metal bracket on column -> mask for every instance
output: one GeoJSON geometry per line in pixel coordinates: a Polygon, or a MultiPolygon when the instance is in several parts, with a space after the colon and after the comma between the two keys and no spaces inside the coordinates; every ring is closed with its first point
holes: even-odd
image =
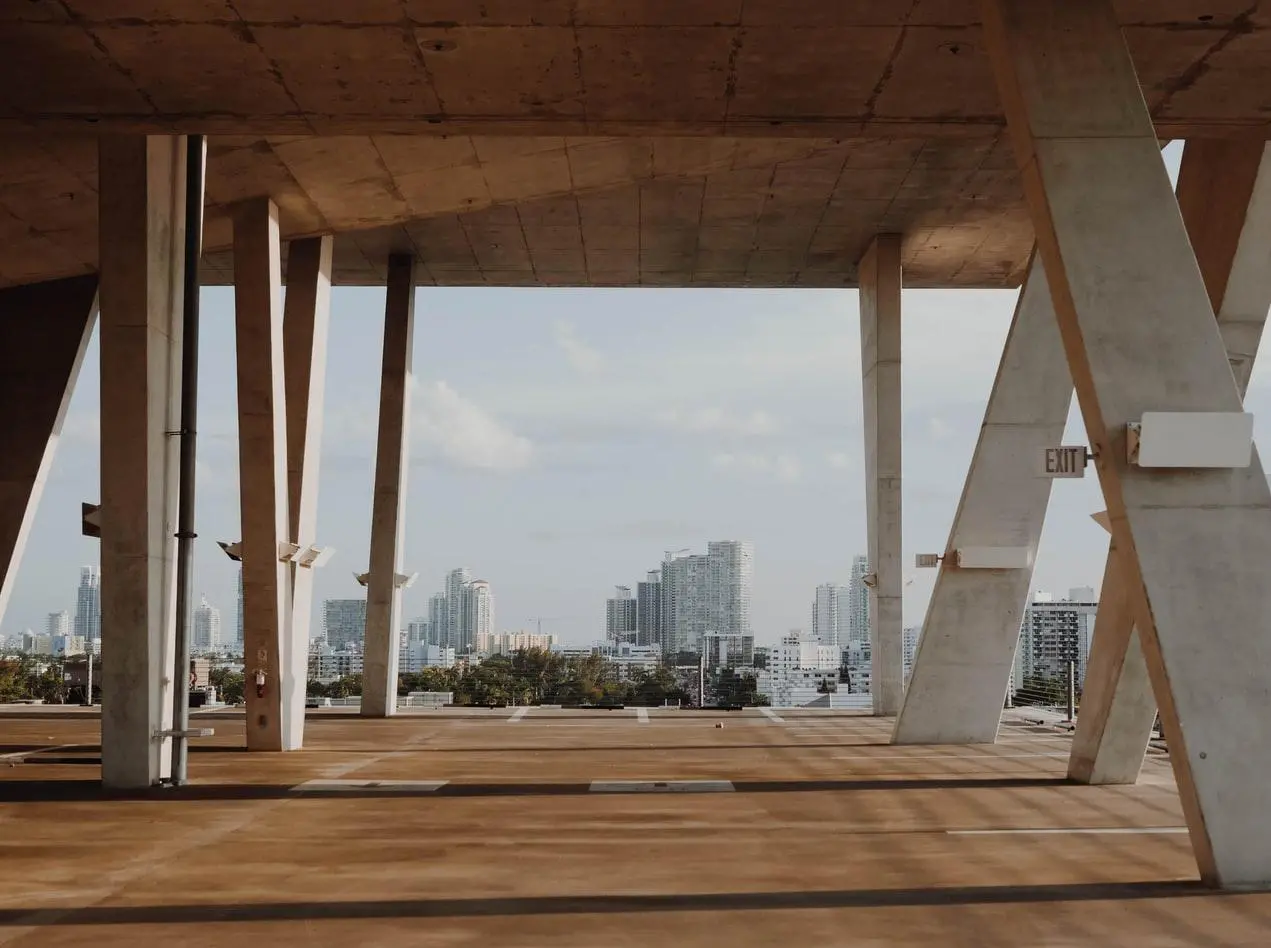
{"type": "Polygon", "coordinates": [[[215,729],[211,728],[193,728],[189,729],[177,729],[157,730],[154,737],[158,740],[176,737],[186,739],[211,737],[215,735],[215,729]]]}
{"type": "MultiPolygon", "coordinates": [[[[397,573],[394,577],[394,587],[401,589],[410,588],[419,576],[418,572],[410,574],[405,574],[397,573]]],[[[369,571],[364,573],[354,573],[355,578],[359,585],[366,587],[369,583],[370,575],[369,571]]]]}
{"type": "Polygon", "coordinates": [[[242,558],[242,550],[241,541],[227,542],[221,541],[217,541],[218,545],[232,561],[241,562],[242,558]]]}
{"type": "Polygon", "coordinates": [[[935,568],[942,563],[962,569],[1029,569],[1033,563],[1033,551],[1026,547],[964,547],[944,555],[934,554],[918,554],[916,558],[916,568],[935,568]]]}

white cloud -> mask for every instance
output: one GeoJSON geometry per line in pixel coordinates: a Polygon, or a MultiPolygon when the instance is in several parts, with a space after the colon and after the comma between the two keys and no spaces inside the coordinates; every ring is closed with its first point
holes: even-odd
{"type": "Polygon", "coordinates": [[[604,366],[604,357],[599,351],[588,345],[579,338],[573,325],[565,320],[556,320],[553,324],[553,337],[556,344],[562,351],[570,365],[579,373],[585,375],[596,375],[604,366]]]}
{"type": "Polygon", "coordinates": [[[831,469],[843,471],[847,470],[851,470],[855,468],[855,463],[852,457],[845,452],[831,452],[826,456],[826,460],[831,469]]]}
{"type": "Polygon", "coordinates": [[[534,447],[528,439],[513,432],[482,408],[465,398],[443,381],[437,381],[421,390],[414,400],[416,419],[414,427],[421,438],[436,447],[445,459],[460,467],[505,472],[522,469],[531,462],[534,447]]]}
{"type": "Polygon", "coordinates": [[[715,454],[710,460],[713,466],[722,470],[733,471],[748,475],[774,479],[783,483],[795,483],[802,477],[802,464],[796,457],[789,455],[770,455],[750,453],[725,453],[715,454]]]}
{"type": "Polygon", "coordinates": [[[929,432],[932,437],[937,440],[947,440],[954,436],[955,432],[953,428],[945,421],[939,417],[931,417],[928,423],[929,432]]]}
{"type": "Polygon", "coordinates": [[[690,411],[673,408],[662,413],[659,418],[662,424],[671,429],[687,433],[704,434],[708,433],[755,437],[773,434],[777,429],[776,420],[768,412],[757,410],[747,413],[731,413],[724,409],[716,407],[706,407],[690,411]]]}

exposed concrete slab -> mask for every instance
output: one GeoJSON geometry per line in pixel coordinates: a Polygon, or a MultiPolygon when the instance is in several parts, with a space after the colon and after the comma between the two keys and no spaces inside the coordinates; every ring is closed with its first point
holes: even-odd
{"type": "Polygon", "coordinates": [[[903,583],[901,515],[902,436],[901,345],[902,294],[901,241],[898,235],[879,235],[861,262],[860,310],[869,568],[874,577],[869,589],[871,652],[871,688],[875,715],[894,715],[899,710],[903,699],[902,587],[903,583]]]}
{"type": "Polygon", "coordinates": [[[1126,464],[1125,425],[1148,411],[1241,411],[1241,400],[1160,154],[1157,139],[1111,6],[1104,0],[1041,3],[1021,0],[984,0],[986,31],[1049,278],[1059,323],[1119,551],[1126,559],[1126,584],[1158,698],[1191,840],[1204,880],[1230,887],[1271,882],[1271,825],[1266,822],[1262,786],[1271,763],[1271,735],[1262,724],[1271,712],[1264,672],[1271,659],[1263,629],[1271,610],[1271,589],[1262,579],[1263,564],[1271,557],[1271,491],[1257,455],[1248,469],[1153,472],[1126,464]]]}
{"type": "Polygon", "coordinates": [[[175,546],[178,464],[177,441],[168,434],[179,429],[182,321],[185,170],[184,138],[103,136],[100,142],[100,344],[102,731],[102,781],[110,788],[145,788],[170,774],[170,741],[156,735],[172,728],[172,672],[175,648],[175,546]]]}
{"type": "Polygon", "coordinates": [[[0,536],[0,622],[15,584],[28,535],[46,482],[71,397],[96,320],[97,278],[86,276],[0,291],[0,536]]]}
{"type": "Polygon", "coordinates": [[[235,315],[238,392],[240,505],[242,529],[243,642],[248,749],[264,751],[295,750],[302,732],[304,685],[292,679],[294,645],[289,625],[292,606],[291,565],[280,560],[281,545],[290,541],[284,335],[277,208],[267,199],[246,202],[237,209],[234,238],[236,264],[235,315]]]}
{"type": "MultiPolygon", "coordinates": [[[[1259,142],[1198,141],[1187,143],[1178,182],[1178,202],[1220,329],[1239,392],[1245,394],[1271,302],[1271,150],[1259,142]]],[[[1125,591],[1117,587],[1123,580],[1112,541],[1101,598],[1069,773],[1073,779],[1094,784],[1126,784],[1137,779],[1158,709],[1125,591]]]]}
{"type": "Polygon", "coordinates": [[[1031,583],[1033,567],[998,570],[960,569],[955,553],[961,547],[995,547],[1025,549],[1035,557],[1051,492],[1051,481],[1036,475],[1044,449],[1061,443],[1072,399],[1072,385],[1042,262],[1037,256],[1021,294],[924,623],[924,629],[893,738],[894,742],[916,744],[990,743],[995,740],[1031,583]]]}
{"type": "Polygon", "coordinates": [[[386,718],[396,712],[399,645],[401,621],[401,588],[396,578],[402,569],[405,529],[404,516],[409,463],[409,409],[412,374],[415,291],[413,257],[391,257],[386,298],[378,435],[372,515],[361,715],[386,718]]]}
{"type": "MultiPolygon", "coordinates": [[[[283,351],[285,374],[289,540],[303,550],[317,544],[316,532],[320,447],[322,430],[330,302],[332,238],[328,236],[292,242],[289,253],[283,319],[283,351]]],[[[305,693],[308,677],[308,651],[311,632],[313,569],[291,564],[291,588],[283,682],[284,743],[293,749],[302,746],[305,693]]]]}

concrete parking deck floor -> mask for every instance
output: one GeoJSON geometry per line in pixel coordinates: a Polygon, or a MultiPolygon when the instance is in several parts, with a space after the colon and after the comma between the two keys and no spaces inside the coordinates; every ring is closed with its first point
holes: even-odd
{"type": "Polygon", "coordinates": [[[1068,739],[1046,728],[1011,727],[995,747],[888,747],[890,722],[835,712],[701,714],[696,712],[440,711],[375,722],[323,711],[309,718],[306,751],[287,755],[246,755],[240,715],[199,716],[218,731],[191,752],[191,787],[110,798],[97,789],[97,719],[80,711],[0,711],[0,945],[16,948],[135,945],[476,946],[910,946],[1266,946],[1271,940],[1271,895],[1214,893],[1199,886],[1168,764],[1155,757],[1134,788],[1088,788],[1063,782],[1068,739]],[[665,781],[648,793],[594,792],[593,781],[665,781]],[[729,781],[704,791],[675,781],[729,781]],[[303,788],[314,780],[346,781],[337,788],[303,788]]]}

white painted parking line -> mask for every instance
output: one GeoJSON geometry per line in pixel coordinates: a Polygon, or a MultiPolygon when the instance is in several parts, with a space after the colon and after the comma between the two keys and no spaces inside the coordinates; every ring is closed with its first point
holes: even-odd
{"type": "Polygon", "coordinates": [[[720,780],[632,781],[609,780],[605,781],[591,781],[590,792],[613,793],[690,793],[713,792],[734,792],[732,781],[720,780]]]}
{"type": "Polygon", "coordinates": [[[522,720],[527,714],[529,710],[529,706],[523,706],[516,709],[508,719],[509,722],[516,722],[522,720]]]}
{"type": "Polygon", "coordinates": [[[649,716],[647,708],[639,707],[637,711],[638,722],[642,724],[649,724],[649,716]]]}
{"type": "Polygon", "coordinates": [[[434,792],[446,785],[448,781],[340,779],[314,779],[290,788],[292,793],[319,792],[344,792],[377,791],[387,793],[434,792]]]}
{"type": "Polygon", "coordinates": [[[36,747],[30,750],[8,753],[0,756],[0,760],[14,760],[64,750],[75,748],[83,748],[85,745],[77,744],[64,744],[60,745],[43,747],[36,747]]]}
{"type": "Polygon", "coordinates": [[[945,830],[946,835],[980,836],[997,835],[1175,835],[1187,834],[1187,827],[1104,827],[1102,828],[1036,828],[961,830],[945,830]]]}
{"type": "Polygon", "coordinates": [[[758,710],[767,718],[777,723],[783,723],[785,719],[780,716],[769,707],[760,707],[758,710]]]}
{"type": "Polygon", "coordinates": [[[866,755],[832,755],[829,759],[836,760],[946,760],[950,761],[973,760],[996,760],[1045,758],[1058,759],[1067,759],[1071,756],[1067,753],[1026,753],[1024,754],[955,754],[921,755],[888,754],[866,755]]]}

